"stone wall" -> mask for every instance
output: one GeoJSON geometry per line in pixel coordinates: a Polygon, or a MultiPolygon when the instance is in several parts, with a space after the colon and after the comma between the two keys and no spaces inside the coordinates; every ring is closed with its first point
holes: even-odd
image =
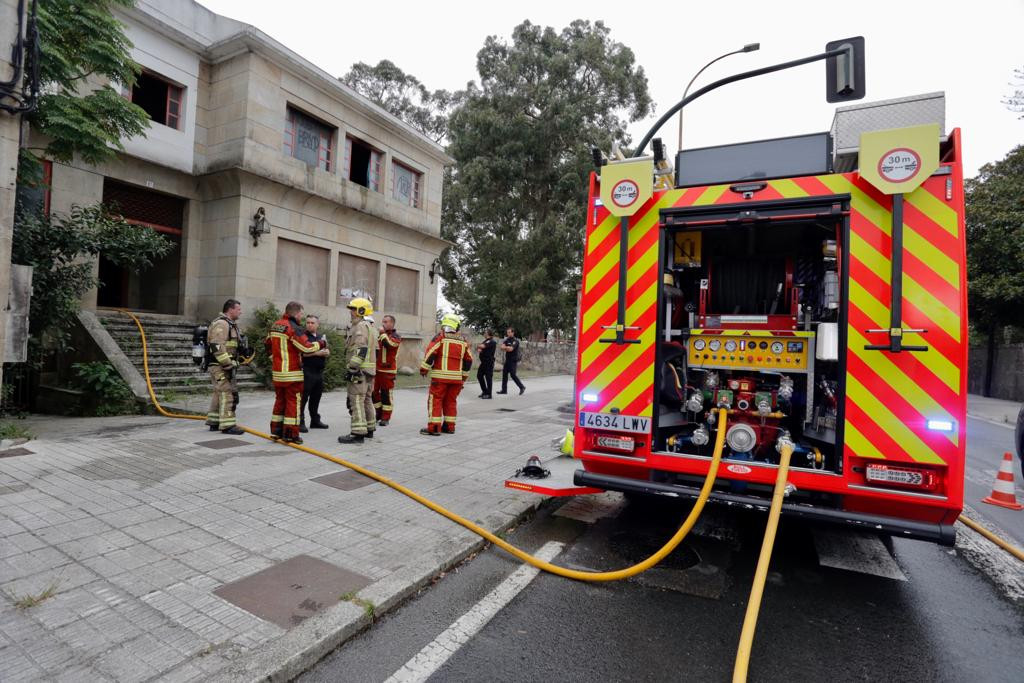
{"type": "MultiPolygon", "coordinates": [[[[1024,402],[1024,344],[996,345],[991,388],[991,397],[996,398],[1024,402]]],[[[973,394],[982,394],[984,383],[987,360],[987,348],[982,346],[969,348],[968,391],[973,394]]]]}

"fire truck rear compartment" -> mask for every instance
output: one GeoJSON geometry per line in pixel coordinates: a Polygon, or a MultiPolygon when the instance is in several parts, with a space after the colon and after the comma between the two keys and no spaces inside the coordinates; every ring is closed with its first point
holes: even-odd
{"type": "Polygon", "coordinates": [[[658,399],[652,450],[663,455],[710,457],[716,434],[715,409],[725,407],[729,412],[724,460],[777,465],[779,439],[787,437],[797,443],[792,462],[793,468],[841,474],[841,454],[836,445],[840,388],[840,261],[845,198],[826,197],[804,202],[781,201],[751,202],[721,208],[662,212],[661,291],[658,326],[658,368],[655,391],[658,399]]]}

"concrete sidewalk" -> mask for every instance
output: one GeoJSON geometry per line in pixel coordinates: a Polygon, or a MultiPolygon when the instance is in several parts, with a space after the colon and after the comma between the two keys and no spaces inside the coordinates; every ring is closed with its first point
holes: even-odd
{"type": "MultiPolygon", "coordinates": [[[[3,680],[246,680],[291,677],[483,544],[477,536],[389,488],[322,459],[248,435],[226,439],[198,422],[149,417],[70,419],[36,417],[22,423],[39,438],[0,454],[0,667],[3,680]]],[[[416,433],[425,423],[425,390],[399,390],[394,421],[366,445],[342,448],[335,440],[349,425],[341,392],[326,396],[321,412],[332,429],[307,433],[306,444],[374,470],[494,532],[507,527],[542,500],[537,496],[503,488],[503,481],[534,454],[553,458],[552,443],[570,426],[571,416],[556,409],[571,399],[572,377],[532,378],[525,395],[476,400],[476,387],[468,383],[461,400],[457,435],[427,438],[416,433]]],[[[266,432],[272,396],[242,396],[240,422],[266,432]]]]}
{"type": "Polygon", "coordinates": [[[985,397],[978,395],[968,394],[967,416],[973,417],[1006,426],[1014,427],[1022,404],[1017,402],[985,397]]]}

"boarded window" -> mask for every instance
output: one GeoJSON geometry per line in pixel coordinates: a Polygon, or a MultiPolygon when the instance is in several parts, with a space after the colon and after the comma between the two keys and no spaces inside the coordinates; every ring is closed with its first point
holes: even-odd
{"type": "Polygon", "coordinates": [[[386,294],[385,309],[389,312],[413,314],[418,314],[418,287],[419,275],[418,271],[392,265],[388,265],[386,272],[386,294]]]}
{"type": "Polygon", "coordinates": [[[393,197],[403,204],[417,208],[421,208],[422,174],[398,162],[393,162],[391,176],[393,197]]]}
{"type": "Polygon", "coordinates": [[[131,91],[130,100],[143,109],[152,121],[177,130],[181,129],[182,110],[184,87],[171,83],[159,76],[144,70],[138,77],[131,91]]]}
{"type": "Polygon", "coordinates": [[[278,299],[296,300],[306,305],[313,304],[327,305],[330,252],[326,249],[279,238],[277,244],[275,295],[278,299]]]}
{"type": "Polygon", "coordinates": [[[314,166],[326,171],[331,171],[334,163],[334,150],[333,145],[334,129],[292,108],[288,108],[287,112],[284,135],[284,151],[289,155],[306,162],[309,166],[314,166]]]}
{"type": "Polygon", "coordinates": [[[347,303],[347,300],[355,296],[366,296],[375,302],[378,288],[379,262],[377,261],[340,252],[339,257],[338,287],[341,303],[347,303]]]}
{"type": "Polygon", "coordinates": [[[383,172],[383,153],[359,139],[347,137],[345,152],[345,178],[355,183],[374,191],[380,192],[383,172]]]}

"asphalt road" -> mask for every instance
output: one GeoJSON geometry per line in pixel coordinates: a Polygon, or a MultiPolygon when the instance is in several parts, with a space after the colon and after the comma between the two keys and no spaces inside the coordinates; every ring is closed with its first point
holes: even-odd
{"type": "MultiPolygon", "coordinates": [[[[809,528],[785,520],[776,547],[751,661],[750,681],[1020,681],[1024,661],[1020,653],[1024,608],[1006,601],[987,578],[950,550],[922,542],[896,540],[893,550],[907,581],[820,566],[809,528]]],[[[587,584],[541,574],[437,670],[430,681],[627,681],[729,681],[763,525],[761,516],[728,513],[678,549],[657,569],[621,583],[587,584]]],[[[385,681],[521,565],[503,553],[490,550],[450,574],[333,654],[300,681],[385,681]]],[[[529,523],[512,533],[512,543],[533,548],[552,538],[568,544],[555,563],[578,568],[607,569],[629,565],[658,548],[677,526],[680,509],[627,505],[618,516],[589,524],[549,515],[561,502],[551,502],[529,523]]]]}
{"type": "Polygon", "coordinates": [[[1006,451],[1014,455],[1014,483],[1018,502],[1024,504],[1024,481],[1019,460],[1016,456],[1013,445],[1014,431],[1013,426],[996,424],[973,418],[967,418],[967,460],[965,470],[965,502],[997,525],[1020,546],[1024,548],[1024,511],[1016,511],[980,502],[983,498],[991,494],[996,474],[1006,451]]]}

